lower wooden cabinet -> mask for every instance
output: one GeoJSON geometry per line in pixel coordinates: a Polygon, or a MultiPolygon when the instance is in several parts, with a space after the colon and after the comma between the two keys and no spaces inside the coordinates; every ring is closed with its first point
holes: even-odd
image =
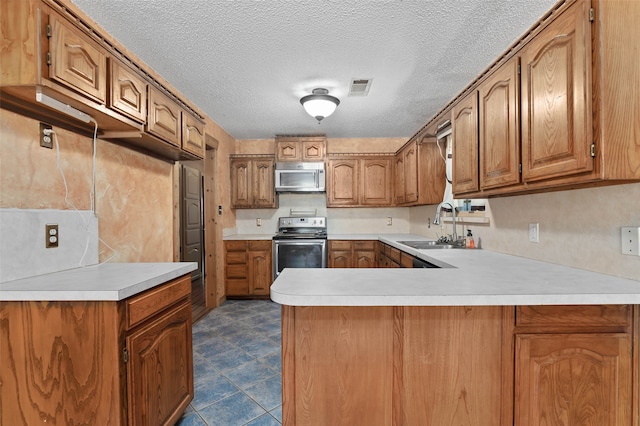
{"type": "Polygon", "coordinates": [[[376,241],[329,240],[328,244],[329,248],[329,258],[328,263],[330,268],[372,268],[376,267],[376,241]]]}
{"type": "Polygon", "coordinates": [[[174,425],[178,420],[194,396],[192,352],[191,280],[188,274],[122,301],[51,301],[0,302],[0,402],[0,425],[24,425],[47,424],[174,425]]]}
{"type": "Polygon", "coordinates": [[[270,286],[273,280],[272,271],[272,240],[234,240],[225,242],[225,285],[227,297],[258,298],[268,297],[270,293],[270,286]]]}

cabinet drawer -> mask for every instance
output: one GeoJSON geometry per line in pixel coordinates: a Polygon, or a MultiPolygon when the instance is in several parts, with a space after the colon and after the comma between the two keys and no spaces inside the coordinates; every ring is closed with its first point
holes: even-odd
{"type": "Polygon", "coordinates": [[[341,250],[348,251],[352,250],[352,241],[347,241],[331,240],[333,241],[329,241],[329,249],[332,250],[341,250]]]}
{"type": "Polygon", "coordinates": [[[388,256],[395,262],[399,264],[400,262],[400,253],[401,253],[399,249],[393,247],[389,247],[388,256]]]}
{"type": "Polygon", "coordinates": [[[248,246],[248,242],[243,240],[240,240],[236,241],[225,241],[225,247],[226,251],[246,251],[248,246]]]}
{"type": "Polygon", "coordinates": [[[254,241],[250,241],[249,244],[249,250],[252,251],[267,251],[271,250],[272,245],[272,241],[270,240],[258,240],[254,241]]]}
{"type": "Polygon", "coordinates": [[[356,250],[360,250],[371,251],[375,250],[375,245],[376,241],[370,240],[372,241],[355,241],[354,244],[354,249],[356,250]]]}
{"type": "Polygon", "coordinates": [[[247,255],[246,251],[243,251],[239,252],[227,252],[226,255],[226,261],[227,265],[238,264],[246,264],[247,262],[247,255]]]}
{"type": "Polygon", "coordinates": [[[247,275],[248,266],[245,264],[235,264],[231,265],[227,265],[225,269],[226,271],[226,278],[247,278],[248,274],[247,275]]]}
{"type": "Polygon", "coordinates": [[[625,327],[630,324],[631,316],[631,307],[628,305],[572,305],[568,306],[516,306],[516,326],[523,326],[548,327],[554,326],[569,327],[625,327]]]}
{"type": "Polygon", "coordinates": [[[249,295],[249,283],[247,279],[228,279],[226,282],[226,296],[242,296],[249,295]]]}
{"type": "Polygon", "coordinates": [[[191,276],[189,274],[170,282],[151,289],[141,294],[132,297],[126,300],[126,326],[127,330],[146,320],[155,314],[163,310],[191,293],[191,276]]]}

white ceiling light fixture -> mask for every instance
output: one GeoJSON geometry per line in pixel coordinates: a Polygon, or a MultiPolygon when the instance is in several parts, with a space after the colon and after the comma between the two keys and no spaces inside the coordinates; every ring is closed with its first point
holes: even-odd
{"type": "Polygon", "coordinates": [[[334,96],[328,95],[328,90],[323,88],[316,88],[312,90],[312,95],[308,95],[301,98],[300,101],[307,113],[318,120],[318,124],[323,119],[331,115],[335,110],[341,101],[334,96]]]}

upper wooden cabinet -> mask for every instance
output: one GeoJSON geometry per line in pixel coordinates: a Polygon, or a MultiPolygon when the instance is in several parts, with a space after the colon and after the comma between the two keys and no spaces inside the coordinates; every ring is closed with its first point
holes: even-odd
{"type": "Polygon", "coordinates": [[[68,105],[91,116],[97,124],[99,137],[104,140],[117,142],[121,145],[142,150],[168,160],[199,159],[204,157],[204,115],[173,89],[156,73],[148,68],[101,28],[87,26],[90,21],[70,0],[3,0],[0,16],[0,25],[3,29],[3,47],[0,51],[0,62],[12,65],[3,68],[0,83],[0,106],[35,119],[47,122],[75,132],[88,133],[94,131],[94,121],[87,123],[40,101],[49,97],[68,105]]]}
{"type": "Polygon", "coordinates": [[[392,169],[391,155],[370,157],[352,157],[348,156],[331,158],[328,163],[327,176],[327,207],[388,206],[392,204],[392,169]]]}
{"type": "Polygon", "coordinates": [[[109,101],[108,105],[113,109],[133,119],[142,123],[146,122],[147,118],[147,82],[135,72],[115,58],[109,58],[110,68],[110,80],[109,101]]]}
{"type": "Polygon", "coordinates": [[[440,202],[443,196],[445,183],[444,162],[439,153],[435,141],[421,134],[402,147],[396,154],[394,158],[394,173],[395,181],[394,185],[395,193],[394,199],[396,205],[410,206],[432,204],[440,202]]]}
{"type": "Polygon", "coordinates": [[[454,194],[463,194],[477,192],[479,188],[478,155],[478,103],[477,92],[473,91],[452,108],[452,136],[454,165],[453,170],[453,178],[452,189],[454,194]]]}
{"type": "Polygon", "coordinates": [[[277,208],[277,203],[274,181],[274,169],[275,165],[273,157],[251,156],[233,156],[230,163],[231,175],[231,202],[232,208],[277,208]]]}
{"type": "Polygon", "coordinates": [[[326,138],[323,136],[276,136],[276,162],[321,162],[325,160],[326,152],[326,138]]]}

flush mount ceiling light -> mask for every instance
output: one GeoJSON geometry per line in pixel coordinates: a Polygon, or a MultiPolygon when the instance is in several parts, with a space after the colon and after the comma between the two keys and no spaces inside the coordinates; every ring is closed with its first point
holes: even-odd
{"type": "Polygon", "coordinates": [[[339,104],[340,100],[333,96],[328,95],[328,90],[323,88],[317,88],[312,90],[312,95],[308,95],[301,98],[300,101],[307,113],[318,120],[318,124],[323,119],[331,115],[339,104]]]}

